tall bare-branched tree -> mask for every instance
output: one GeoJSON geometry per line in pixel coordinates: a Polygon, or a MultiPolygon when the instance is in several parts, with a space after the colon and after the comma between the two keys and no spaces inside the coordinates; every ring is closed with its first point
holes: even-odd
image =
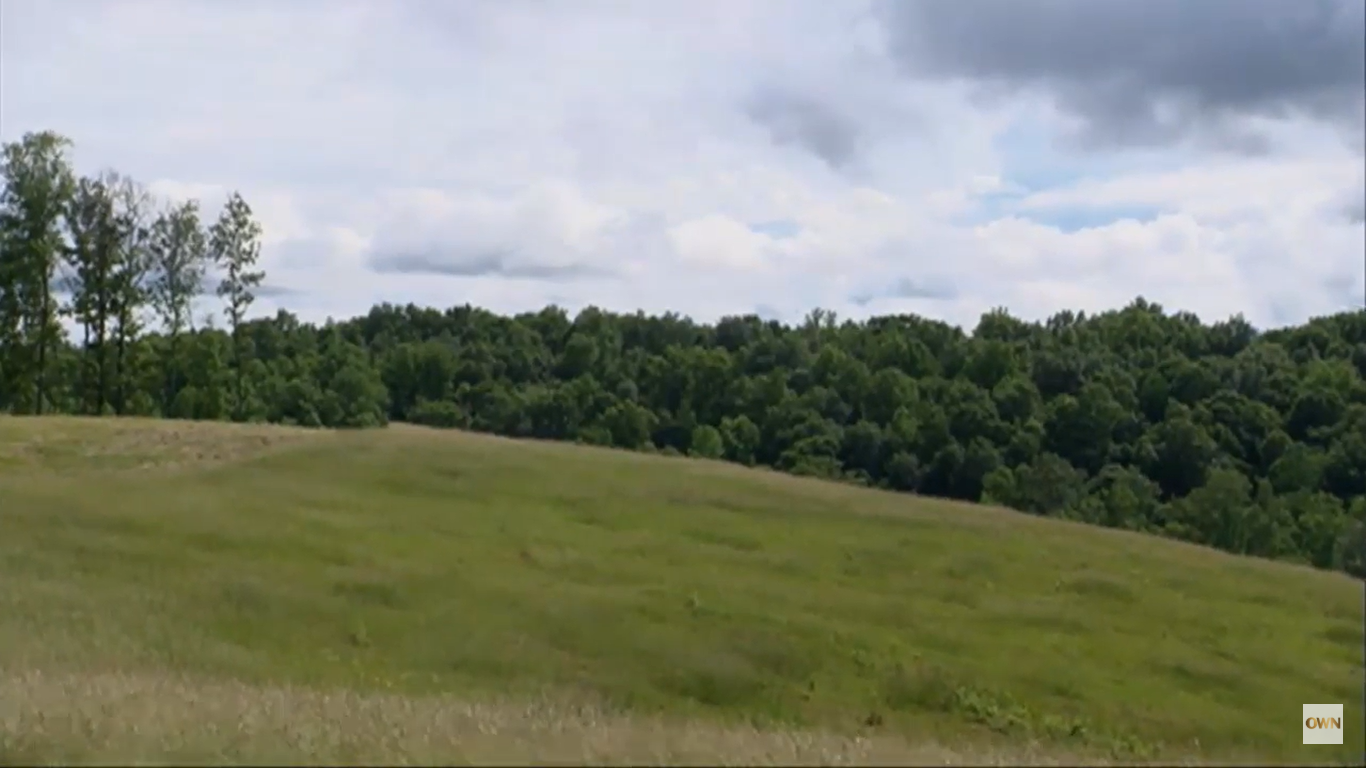
{"type": "Polygon", "coordinates": [[[104,179],[97,177],[83,177],[77,183],[66,214],[66,225],[70,235],[64,283],[71,297],[65,312],[82,326],[82,354],[78,402],[85,413],[102,413],[108,401],[109,373],[107,340],[111,301],[111,280],[118,249],[118,236],[113,196],[104,179]]]}
{"type": "Polygon", "coordinates": [[[240,195],[235,191],[229,198],[219,218],[210,230],[209,251],[214,262],[224,273],[216,292],[225,302],[224,314],[228,320],[233,341],[234,397],[234,417],[240,420],[246,418],[246,400],[245,383],[246,363],[250,356],[249,341],[241,331],[244,319],[255,298],[254,289],[260,286],[265,274],[254,268],[259,258],[262,227],[253,217],[252,209],[240,195]]]}
{"type": "Polygon", "coordinates": [[[201,222],[199,201],[190,200],[163,211],[152,224],[149,242],[150,267],[149,298],[152,307],[160,319],[168,339],[163,398],[163,413],[167,413],[179,387],[179,346],[182,334],[194,326],[194,301],[202,289],[205,277],[208,257],[208,240],[201,222]]]}
{"type": "Polygon", "coordinates": [[[150,225],[147,219],[151,197],[135,182],[110,170],[98,176],[79,179],[67,209],[66,224],[70,237],[63,283],[71,296],[66,312],[82,326],[86,352],[83,357],[81,399],[85,411],[99,414],[109,405],[117,414],[126,412],[129,346],[142,329],[141,312],[147,301],[150,225]]]}
{"type": "Polygon", "coordinates": [[[142,331],[145,323],[144,311],[148,303],[151,258],[149,248],[151,229],[152,198],[144,187],[129,177],[110,175],[107,182],[114,196],[116,229],[118,237],[117,257],[110,278],[111,315],[114,346],[116,385],[113,395],[113,405],[116,413],[127,413],[129,380],[133,373],[129,353],[130,347],[142,331]]]}

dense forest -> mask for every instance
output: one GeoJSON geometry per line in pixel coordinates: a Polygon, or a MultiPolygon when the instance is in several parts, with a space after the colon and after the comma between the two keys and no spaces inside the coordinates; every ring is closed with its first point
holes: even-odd
{"type": "Polygon", "coordinates": [[[112,172],[78,178],[68,160],[69,141],[54,133],[34,133],[3,147],[0,207],[0,412],[159,416],[178,419],[264,421],[315,427],[361,428],[397,421],[717,459],[900,491],[1007,505],[1020,511],[1177,538],[1236,553],[1294,561],[1366,575],[1366,311],[1347,312],[1261,333],[1239,317],[1210,324],[1138,298],[1124,309],[1089,316],[1064,310],[1040,324],[989,311],[971,332],[910,314],[851,322],[817,309],[795,328],[749,315],[703,324],[675,315],[616,314],[589,307],[572,317],[557,306],[508,318],[466,305],[443,310],[382,304],[359,318],[313,326],[284,311],[271,318],[249,317],[264,276],[258,265],[261,229],[242,196],[234,194],[211,223],[195,202],[157,202],[137,182],[112,172]],[[196,308],[212,298],[214,312],[196,318],[196,308]]]}

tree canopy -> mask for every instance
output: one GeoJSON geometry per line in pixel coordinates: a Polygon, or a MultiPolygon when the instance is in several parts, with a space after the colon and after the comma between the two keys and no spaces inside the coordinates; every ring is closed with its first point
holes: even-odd
{"type": "Polygon", "coordinates": [[[1302,325],[1260,332],[1239,316],[1210,324],[1139,298],[1124,308],[1093,315],[1065,310],[1042,322],[1026,322],[1001,309],[986,313],[971,332],[921,316],[898,315],[851,322],[817,309],[796,327],[746,314],[705,324],[675,315],[618,314],[590,307],[572,316],[556,306],[507,318],[466,304],[443,309],[383,304],[354,319],[312,325],[283,310],[268,319],[247,317],[265,274],[257,267],[261,230],[245,200],[235,193],[214,223],[202,222],[198,203],[159,204],[134,182],[113,173],[78,179],[66,159],[67,139],[41,132],[4,146],[0,172],[0,411],[262,421],[317,427],[374,427],[394,421],[717,459],[894,490],[1003,505],[1025,512],[1177,538],[1234,553],[1289,560],[1366,575],[1366,309],[1316,318],[1302,325]],[[221,299],[226,328],[193,318],[195,301],[221,299]]]}

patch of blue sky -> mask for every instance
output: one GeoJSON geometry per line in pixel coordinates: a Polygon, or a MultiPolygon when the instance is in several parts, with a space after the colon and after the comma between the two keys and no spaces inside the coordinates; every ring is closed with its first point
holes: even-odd
{"type": "Polygon", "coordinates": [[[1038,209],[1020,213],[1020,217],[1042,225],[1052,227],[1066,233],[1071,233],[1086,229],[1099,228],[1124,220],[1133,220],[1141,223],[1153,220],[1161,213],[1161,209],[1149,206],[1077,207],[1050,209],[1038,209]]]}
{"type": "Polygon", "coordinates": [[[757,233],[766,235],[775,239],[786,239],[794,237],[801,232],[801,227],[795,221],[783,219],[771,221],[752,223],[748,225],[751,230],[757,233]]]}
{"type": "Polygon", "coordinates": [[[993,140],[993,146],[1001,161],[1000,175],[1005,183],[1015,185],[1030,193],[1071,186],[1084,179],[1102,179],[1135,173],[1148,173],[1172,170],[1185,166],[1194,159],[1194,154],[1166,146],[1161,151],[1136,149],[1101,152],[1067,148],[1065,138],[1060,137],[1055,128],[1040,120],[1025,119],[1016,121],[993,140]]]}
{"type": "Polygon", "coordinates": [[[1067,232],[1102,226],[1125,219],[1148,221],[1160,214],[1160,209],[1149,206],[1070,206],[1053,209],[1021,208],[1020,203],[1027,196],[1050,190],[1065,189],[1086,180],[1111,178],[1128,174],[1160,172],[1177,169],[1191,160],[1182,152],[1169,150],[1161,154],[1137,151],[1097,153],[1069,149],[1043,121],[1028,119],[1015,122],[995,139],[994,145],[1000,160],[1001,190],[974,197],[972,208],[955,217],[953,223],[962,226],[975,226],[1009,216],[1016,216],[1067,232]]]}
{"type": "Polygon", "coordinates": [[[847,300],[858,306],[863,306],[879,299],[910,299],[936,301],[955,298],[958,294],[957,288],[951,280],[941,275],[928,274],[916,277],[903,277],[886,285],[867,286],[851,294],[847,300]]]}

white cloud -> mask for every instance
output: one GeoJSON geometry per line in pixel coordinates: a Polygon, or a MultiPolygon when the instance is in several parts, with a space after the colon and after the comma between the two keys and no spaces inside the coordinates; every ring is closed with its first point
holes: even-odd
{"type": "Polygon", "coordinates": [[[699,268],[714,268],[721,271],[740,270],[755,270],[768,266],[766,257],[773,249],[773,240],[726,216],[715,214],[688,221],[674,227],[669,232],[670,242],[685,264],[699,268]]]}
{"type": "Polygon", "coordinates": [[[1087,155],[1058,149],[1043,156],[1010,136],[1046,125],[1066,135],[1051,106],[1024,92],[984,101],[970,84],[909,78],[889,56],[872,0],[705,0],[696,3],[367,0],[5,0],[0,5],[0,139],[48,127],[73,137],[80,171],[112,166],[149,181],[161,196],[199,196],[211,217],[228,190],[241,190],[265,227],[264,263],[272,283],[296,292],[259,303],[263,313],[285,305],[311,318],[362,313],[375,301],[481,305],[517,312],[550,302],[689,313],[703,319],[770,306],[794,321],[818,304],[848,316],[910,310],[972,326],[980,313],[999,304],[1034,319],[1064,308],[1094,310],[1122,305],[1138,295],[1209,317],[1243,311],[1258,324],[1279,323],[1346,308],[1362,282],[1363,225],[1348,214],[1361,200],[1361,161],[1328,126],[1260,119],[1273,151],[1255,158],[1146,146],[1141,162],[1121,147],[1087,155]],[[1069,230],[1046,223],[1058,213],[1146,208],[1159,215],[1069,230]],[[793,235],[776,238],[753,227],[774,220],[793,223],[793,235]],[[934,286],[916,298],[897,297],[905,286],[934,286]]]}
{"type": "Polygon", "coordinates": [[[1172,210],[1181,210],[1203,218],[1218,219],[1274,213],[1301,216],[1316,209],[1348,187],[1360,182],[1360,170],[1344,152],[1342,156],[1330,159],[1245,159],[1237,163],[1224,160],[1186,167],[1176,171],[1131,174],[1116,178],[1086,181],[1069,187],[1041,192],[1025,197],[1020,204],[1027,209],[1099,206],[1147,205],[1172,210]]]}

